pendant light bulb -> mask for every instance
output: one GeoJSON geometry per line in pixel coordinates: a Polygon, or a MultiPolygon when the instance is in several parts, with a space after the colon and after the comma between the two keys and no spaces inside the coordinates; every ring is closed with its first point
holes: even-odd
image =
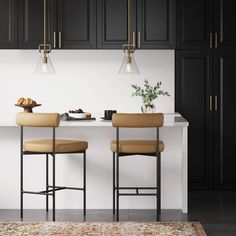
{"type": "Polygon", "coordinates": [[[119,70],[119,74],[124,74],[135,75],[140,74],[140,73],[139,69],[137,65],[133,54],[125,54],[123,61],[119,70]]]}
{"type": "Polygon", "coordinates": [[[40,75],[45,74],[43,75],[50,74],[55,74],[55,70],[50,58],[49,55],[47,55],[43,53],[42,53],[40,57],[36,68],[34,73],[37,74],[42,74],[40,75]]]}

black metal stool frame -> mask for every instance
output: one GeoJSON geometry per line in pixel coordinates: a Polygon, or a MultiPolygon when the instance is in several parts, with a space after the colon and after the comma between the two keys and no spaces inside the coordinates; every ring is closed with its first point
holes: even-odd
{"type": "Polygon", "coordinates": [[[159,216],[161,211],[161,154],[159,151],[159,127],[156,128],[156,152],[154,153],[120,153],[119,148],[119,127],[116,127],[116,152],[117,153],[113,152],[113,214],[117,213],[116,214],[116,220],[119,221],[119,197],[122,196],[156,196],[156,220],[159,220],[159,216]],[[119,182],[119,161],[120,157],[126,156],[130,156],[132,155],[136,155],[151,156],[156,157],[156,187],[120,187],[119,182]],[[156,193],[139,193],[139,190],[156,190],[156,193]],[[136,190],[136,193],[120,193],[119,190],[136,190]],[[115,206],[116,204],[116,208],[115,210],[115,206]]]}
{"type": "Polygon", "coordinates": [[[51,128],[53,129],[52,139],[53,147],[52,152],[45,153],[43,152],[28,152],[23,150],[23,145],[24,141],[23,136],[24,131],[23,130],[23,126],[20,126],[20,159],[20,216],[22,220],[23,218],[23,194],[31,194],[46,195],[46,212],[48,212],[48,196],[52,196],[53,200],[53,205],[52,209],[53,211],[52,218],[54,222],[55,220],[55,205],[56,197],[55,192],[59,190],[66,190],[64,189],[73,190],[78,190],[83,191],[83,214],[86,215],[86,149],[85,151],[77,152],[65,152],[56,153],[55,148],[55,135],[56,137],[55,127],[51,128]],[[82,152],[83,156],[83,188],[68,187],[60,186],[56,186],[55,183],[55,158],[56,154],[77,154],[82,152]],[[23,186],[23,161],[24,155],[46,155],[46,190],[42,191],[35,192],[31,191],[24,191],[23,186]],[[48,170],[49,165],[48,164],[48,155],[51,155],[53,159],[53,168],[52,172],[53,178],[53,184],[49,186],[48,175],[49,171],[48,170]]]}

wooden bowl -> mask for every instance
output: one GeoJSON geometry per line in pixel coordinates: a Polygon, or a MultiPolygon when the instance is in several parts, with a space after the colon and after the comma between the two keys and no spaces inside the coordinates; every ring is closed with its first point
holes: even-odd
{"type": "Polygon", "coordinates": [[[43,104],[29,105],[20,105],[16,104],[14,105],[20,107],[24,108],[24,112],[33,113],[33,110],[31,110],[35,107],[40,106],[43,104]]]}

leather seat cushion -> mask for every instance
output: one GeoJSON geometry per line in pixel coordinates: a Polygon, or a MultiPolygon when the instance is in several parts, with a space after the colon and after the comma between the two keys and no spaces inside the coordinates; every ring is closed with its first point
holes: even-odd
{"type": "MultiPolygon", "coordinates": [[[[122,153],[155,153],[156,151],[156,141],[154,140],[119,140],[119,152],[122,153]]],[[[110,147],[112,152],[116,152],[116,142],[114,139],[111,143],[110,147]]],[[[162,152],[164,149],[164,145],[163,141],[159,140],[159,152],[162,152]]]]}
{"type": "MultiPolygon", "coordinates": [[[[57,153],[61,153],[78,152],[86,150],[88,148],[88,144],[86,141],[68,140],[56,140],[55,143],[55,152],[57,153]]],[[[52,140],[47,140],[38,140],[28,141],[24,142],[24,147],[23,145],[24,151],[33,152],[44,152],[42,153],[52,152],[53,147],[53,143],[52,140]]]]}

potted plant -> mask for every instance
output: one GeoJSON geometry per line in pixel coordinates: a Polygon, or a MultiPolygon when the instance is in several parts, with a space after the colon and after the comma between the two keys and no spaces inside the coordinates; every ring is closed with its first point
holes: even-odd
{"type": "Polygon", "coordinates": [[[131,85],[134,90],[135,90],[132,94],[132,96],[138,96],[142,97],[143,104],[141,108],[141,109],[143,113],[147,113],[151,112],[151,113],[155,112],[156,108],[154,102],[155,99],[159,97],[157,96],[170,96],[169,92],[165,92],[162,90],[161,89],[161,82],[158,82],[153,86],[150,85],[147,79],[145,79],[144,83],[144,87],[142,88],[137,85],[131,85]]]}

